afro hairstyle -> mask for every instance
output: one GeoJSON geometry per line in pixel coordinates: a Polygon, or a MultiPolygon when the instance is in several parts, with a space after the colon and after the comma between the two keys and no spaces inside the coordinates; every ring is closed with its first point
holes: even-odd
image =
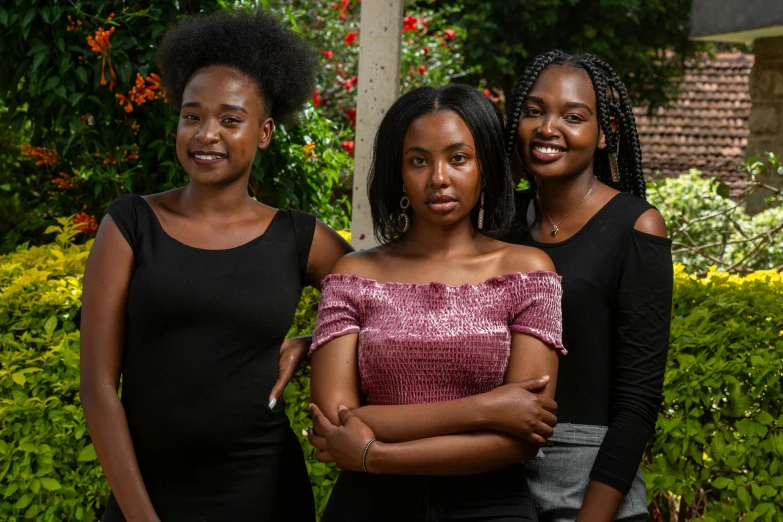
{"type": "Polygon", "coordinates": [[[179,110],[186,85],[196,71],[202,68],[214,65],[221,65],[237,69],[251,78],[258,86],[263,99],[266,114],[276,120],[282,120],[300,108],[312,95],[315,89],[315,55],[309,45],[293,32],[285,27],[270,13],[262,10],[229,12],[222,10],[207,14],[186,16],[166,32],[159,46],[156,57],[162,81],[172,105],[179,110]]]}

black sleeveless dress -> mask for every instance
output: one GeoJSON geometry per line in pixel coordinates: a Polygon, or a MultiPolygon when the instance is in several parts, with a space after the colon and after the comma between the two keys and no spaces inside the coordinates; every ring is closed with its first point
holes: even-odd
{"type": "MultiPolygon", "coordinates": [[[[301,448],[291,429],[281,400],[272,411],[268,407],[268,396],[277,378],[279,348],[291,325],[305,280],[307,261],[315,227],[314,217],[294,210],[279,210],[264,234],[239,247],[223,250],[206,250],[184,245],[166,234],[149,205],[140,196],[126,195],[114,202],[107,210],[133,250],[135,264],[128,295],[126,332],[122,366],[122,400],[142,477],[155,509],[162,522],[314,521],[314,503],[301,448]]],[[[125,521],[113,495],[105,513],[105,522],[125,521]]]]}

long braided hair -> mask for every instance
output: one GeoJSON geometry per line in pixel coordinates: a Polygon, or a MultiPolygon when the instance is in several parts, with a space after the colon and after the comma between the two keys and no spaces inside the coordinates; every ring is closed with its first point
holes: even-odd
{"type": "MultiPolygon", "coordinates": [[[[629,192],[646,200],[646,184],[643,175],[641,149],[631,103],[625,86],[614,70],[603,60],[592,54],[571,55],[559,50],[552,50],[535,57],[522,73],[508,103],[505,143],[507,157],[511,159],[516,150],[517,130],[523,111],[523,104],[540,73],[549,65],[564,65],[585,70],[591,78],[596,95],[596,102],[599,125],[605,136],[606,146],[603,150],[596,150],[594,162],[594,173],[602,183],[621,191],[629,192]],[[613,152],[617,153],[619,181],[615,183],[612,179],[609,154],[613,152]],[[612,116],[615,121],[615,130],[612,129],[611,120],[612,116]]],[[[525,170],[525,175],[531,187],[535,188],[535,178],[525,170]]]]}

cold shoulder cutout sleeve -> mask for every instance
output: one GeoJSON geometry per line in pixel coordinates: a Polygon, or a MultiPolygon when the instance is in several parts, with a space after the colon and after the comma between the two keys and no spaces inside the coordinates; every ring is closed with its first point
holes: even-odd
{"type": "Polygon", "coordinates": [[[590,477],[626,493],[630,488],[644,452],[645,447],[654,429],[661,400],[668,348],[672,302],[673,272],[670,239],[632,230],[628,250],[622,264],[617,297],[617,345],[612,386],[613,402],[609,427],[591,471],[590,477]]]}
{"type": "Polygon", "coordinates": [[[105,213],[110,216],[129,245],[134,253],[134,257],[138,255],[140,241],[139,238],[139,221],[137,205],[139,196],[126,194],[111,203],[105,213]]]}
{"type": "Polygon", "coordinates": [[[543,271],[535,271],[524,274],[509,287],[507,294],[511,301],[510,309],[512,316],[510,322],[510,328],[511,332],[530,334],[540,339],[554,348],[561,356],[566,355],[567,351],[562,342],[562,311],[561,307],[562,291],[560,276],[553,272],[543,271]]]}
{"type": "Polygon", "coordinates": [[[315,327],[313,331],[313,339],[309,353],[311,354],[319,347],[335,338],[354,333],[358,333],[360,329],[359,312],[359,295],[361,291],[361,280],[342,274],[331,274],[322,281],[322,293],[315,327]]]}

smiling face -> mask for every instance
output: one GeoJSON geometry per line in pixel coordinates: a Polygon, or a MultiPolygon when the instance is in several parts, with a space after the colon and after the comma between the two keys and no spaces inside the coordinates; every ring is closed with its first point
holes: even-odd
{"type": "Polygon", "coordinates": [[[176,141],[177,157],[194,182],[212,184],[229,183],[249,174],[256,152],[267,147],[275,124],[265,114],[263,100],[256,83],[240,71],[226,66],[211,66],[199,70],[192,76],[184,90],[176,141]]]}
{"type": "Polygon", "coordinates": [[[481,189],[480,167],[473,137],[470,130],[462,118],[454,112],[445,110],[420,117],[411,122],[404,136],[403,145],[402,179],[415,216],[414,223],[419,219],[442,226],[452,225],[468,217],[478,201],[481,189]]]}
{"type": "Polygon", "coordinates": [[[550,65],[539,74],[523,105],[523,112],[517,130],[517,149],[528,172],[538,178],[548,178],[577,175],[587,172],[592,173],[594,156],[597,149],[602,149],[606,146],[604,136],[599,127],[596,106],[596,96],[591,79],[586,71],[565,65],[550,65]]]}

